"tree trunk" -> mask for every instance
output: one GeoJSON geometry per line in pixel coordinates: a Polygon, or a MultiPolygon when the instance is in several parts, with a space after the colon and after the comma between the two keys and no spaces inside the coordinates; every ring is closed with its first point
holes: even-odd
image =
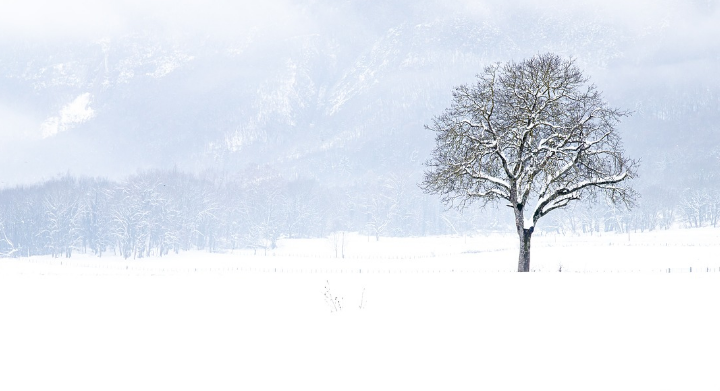
{"type": "Polygon", "coordinates": [[[530,272],[530,254],[531,236],[534,231],[534,227],[527,229],[523,228],[518,232],[520,240],[520,248],[519,255],[518,272],[530,272]]]}

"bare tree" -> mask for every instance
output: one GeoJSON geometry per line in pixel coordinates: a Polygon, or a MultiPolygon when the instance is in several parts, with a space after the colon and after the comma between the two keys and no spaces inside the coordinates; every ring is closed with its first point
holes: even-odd
{"type": "Polygon", "coordinates": [[[77,184],[75,179],[68,176],[52,182],[48,186],[41,206],[44,213],[44,225],[39,234],[43,237],[48,250],[53,257],[64,256],[70,258],[73,250],[79,247],[82,241],[81,228],[81,217],[83,213],[79,195],[76,191],[77,184]]]}
{"type": "Polygon", "coordinates": [[[712,199],[707,189],[701,188],[696,188],[692,189],[687,189],[683,194],[680,200],[680,207],[682,212],[689,227],[700,227],[704,225],[705,221],[709,219],[709,212],[711,209],[712,199]]]}
{"type": "Polygon", "coordinates": [[[608,107],[597,90],[575,65],[573,60],[563,59],[554,54],[542,54],[518,63],[511,62],[489,66],[478,76],[477,84],[454,88],[452,105],[427,128],[436,132],[436,144],[421,186],[426,192],[440,194],[445,203],[463,209],[468,203],[503,201],[513,210],[520,243],[518,271],[530,271],[530,241],[538,220],[549,213],[584,197],[602,193],[614,203],[631,204],[636,193],[624,182],[636,175],[637,162],[626,157],[616,130],[617,123],[627,112],[608,107]]]}
{"type": "Polygon", "coordinates": [[[362,206],[366,215],[366,227],[368,234],[373,234],[378,242],[380,237],[388,233],[398,215],[398,211],[403,195],[403,191],[401,179],[395,175],[390,175],[379,178],[370,185],[367,193],[367,197],[362,206]]]}
{"type": "Polygon", "coordinates": [[[0,258],[5,257],[11,257],[17,250],[15,246],[12,241],[8,238],[2,221],[0,221],[0,258]]]}

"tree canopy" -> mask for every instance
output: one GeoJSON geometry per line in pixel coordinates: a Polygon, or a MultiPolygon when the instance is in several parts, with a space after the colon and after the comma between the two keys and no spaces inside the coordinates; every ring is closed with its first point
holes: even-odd
{"type": "Polygon", "coordinates": [[[611,202],[631,204],[636,195],[626,180],[636,176],[637,161],[626,158],[616,126],[628,112],[608,106],[595,86],[585,77],[572,60],[549,53],[535,56],[518,63],[512,62],[488,66],[478,75],[476,84],[456,86],[450,107],[427,127],[436,133],[436,144],[421,186],[426,192],[440,194],[444,202],[461,208],[472,202],[506,201],[514,210],[517,229],[521,238],[520,271],[529,271],[529,247],[530,237],[538,220],[549,213],[584,197],[603,192],[611,202]]]}

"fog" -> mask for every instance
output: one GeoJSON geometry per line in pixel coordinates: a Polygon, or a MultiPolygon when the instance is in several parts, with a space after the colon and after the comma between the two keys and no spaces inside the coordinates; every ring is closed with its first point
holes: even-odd
{"type": "MultiPolygon", "coordinates": [[[[716,313],[720,198],[720,0],[552,1],[340,0],[3,0],[0,9],[0,315],[0,389],[129,389],[162,389],[187,388],[288,389],[304,382],[316,389],[434,388],[551,389],[626,389],[719,389],[712,355],[720,346],[716,313]],[[522,148],[506,149],[544,171],[523,176],[542,183],[517,197],[524,183],[489,170],[481,187],[449,180],[445,170],[436,181],[511,202],[470,203],[462,211],[444,204],[438,194],[424,193],[438,143],[457,147],[459,137],[439,138],[429,127],[453,102],[454,87],[472,84],[487,65],[522,60],[549,52],[571,59],[603,94],[591,104],[566,105],[555,111],[577,120],[590,111],[602,119],[602,98],[610,108],[595,132],[547,136],[559,127],[542,125],[536,154],[527,160],[522,148]],[[583,191],[588,182],[605,188],[619,203],[583,191]],[[562,160],[536,163],[541,154],[562,160]],[[615,130],[604,134],[626,110],[615,130]]],[[[465,171],[487,169],[474,149],[445,155],[473,165],[465,171]]],[[[484,134],[466,145],[501,149],[484,134]]],[[[513,126],[507,139],[525,139],[528,127],[513,126]]]]}
{"type": "MultiPolygon", "coordinates": [[[[586,1],[582,2],[486,1],[395,1],[391,2],[331,1],[22,1],[10,0],[0,15],[0,180],[8,210],[16,210],[17,185],[30,186],[41,203],[48,186],[83,188],[83,178],[96,177],[90,188],[131,189],[158,178],[185,184],[183,175],[194,176],[198,189],[213,189],[217,203],[234,183],[243,185],[244,202],[256,197],[269,204],[272,193],[310,208],[317,221],[300,232],[290,228],[272,235],[321,236],[339,229],[386,235],[445,233],[466,229],[492,229],[503,220],[491,209],[472,223],[474,210],[462,216],[445,208],[416,188],[435,139],[424,127],[449,104],[453,86],[472,82],[485,65],[525,58],[550,51],[573,59],[612,105],[634,113],[618,126],[628,154],[642,163],[635,186],[641,195],[639,208],[623,214],[623,224],[605,224],[609,208],[602,203],[585,204],[586,226],[614,230],[654,228],[663,224],[688,226],[714,224],[714,205],[720,190],[719,114],[720,104],[720,7],[717,1],[586,1]],[[251,189],[249,182],[277,177],[278,189],[251,189]],[[335,217],[328,217],[325,199],[333,199],[346,209],[335,217]],[[388,216],[389,222],[373,221],[371,210],[388,216]],[[393,199],[396,204],[381,206],[378,199],[393,199]]],[[[564,228],[573,211],[565,211],[547,227],[564,228]]],[[[300,210],[288,206],[284,213],[300,210]]]]}
{"type": "Polygon", "coordinates": [[[253,29],[293,29],[292,25],[299,26],[303,17],[301,9],[288,1],[243,2],[223,1],[159,1],[85,1],[72,0],[63,2],[49,1],[11,1],[2,17],[3,33],[6,38],[17,39],[27,38],[34,41],[43,40],[57,41],[61,40],[92,41],[101,38],[115,38],[141,30],[148,29],[160,34],[220,34],[232,36],[244,35],[253,29]]]}

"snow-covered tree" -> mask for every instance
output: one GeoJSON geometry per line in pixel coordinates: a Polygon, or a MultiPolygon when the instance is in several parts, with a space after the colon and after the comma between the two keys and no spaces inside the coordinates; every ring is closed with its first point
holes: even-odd
{"type": "Polygon", "coordinates": [[[77,192],[77,182],[74,178],[68,176],[48,182],[44,187],[42,205],[37,205],[43,209],[43,227],[39,233],[45,244],[46,250],[54,257],[62,256],[71,257],[73,250],[79,247],[82,243],[81,218],[83,214],[80,196],[77,192]]]}
{"type": "Polygon", "coordinates": [[[101,256],[112,243],[112,239],[109,233],[109,225],[110,219],[108,201],[111,196],[112,190],[108,181],[96,179],[92,180],[81,181],[81,190],[83,195],[81,199],[81,205],[80,228],[82,240],[82,249],[86,252],[89,248],[96,256],[101,256]]]}
{"type": "Polygon", "coordinates": [[[395,218],[398,202],[394,186],[395,184],[391,177],[382,177],[372,184],[367,194],[367,197],[362,206],[366,216],[366,227],[368,235],[372,234],[378,242],[380,237],[387,234],[392,223],[395,218]]]}
{"type": "Polygon", "coordinates": [[[244,191],[242,195],[246,198],[249,208],[246,234],[243,240],[246,246],[256,249],[262,249],[266,252],[270,249],[276,249],[277,241],[281,236],[283,227],[281,208],[284,203],[284,196],[283,189],[285,182],[279,174],[268,167],[262,167],[257,170],[246,173],[244,191]]]}
{"type": "Polygon", "coordinates": [[[0,218],[0,257],[9,257],[18,251],[17,250],[14,244],[8,237],[5,231],[4,223],[0,218]]]}
{"type": "Polygon", "coordinates": [[[318,199],[318,195],[316,191],[317,183],[311,180],[297,180],[288,183],[285,187],[284,195],[281,199],[282,204],[280,206],[284,233],[288,238],[301,237],[307,237],[313,234],[318,234],[320,223],[317,209],[318,199]]]}
{"type": "Polygon", "coordinates": [[[586,196],[602,192],[613,203],[631,203],[635,194],[625,181],[635,176],[636,161],[626,157],[615,127],[626,112],[608,106],[599,93],[573,62],[553,54],[541,54],[518,63],[510,62],[486,67],[474,85],[463,85],[454,89],[452,105],[427,128],[436,133],[436,144],[422,186],[425,191],[442,195],[443,201],[462,209],[467,203],[503,201],[513,210],[520,243],[518,271],[529,272],[531,238],[538,220],[548,214],[586,196]]]}
{"type": "Polygon", "coordinates": [[[680,207],[686,223],[690,227],[702,227],[710,218],[713,202],[710,194],[708,190],[704,188],[695,188],[693,189],[687,189],[683,194],[680,200],[680,207]]]}

